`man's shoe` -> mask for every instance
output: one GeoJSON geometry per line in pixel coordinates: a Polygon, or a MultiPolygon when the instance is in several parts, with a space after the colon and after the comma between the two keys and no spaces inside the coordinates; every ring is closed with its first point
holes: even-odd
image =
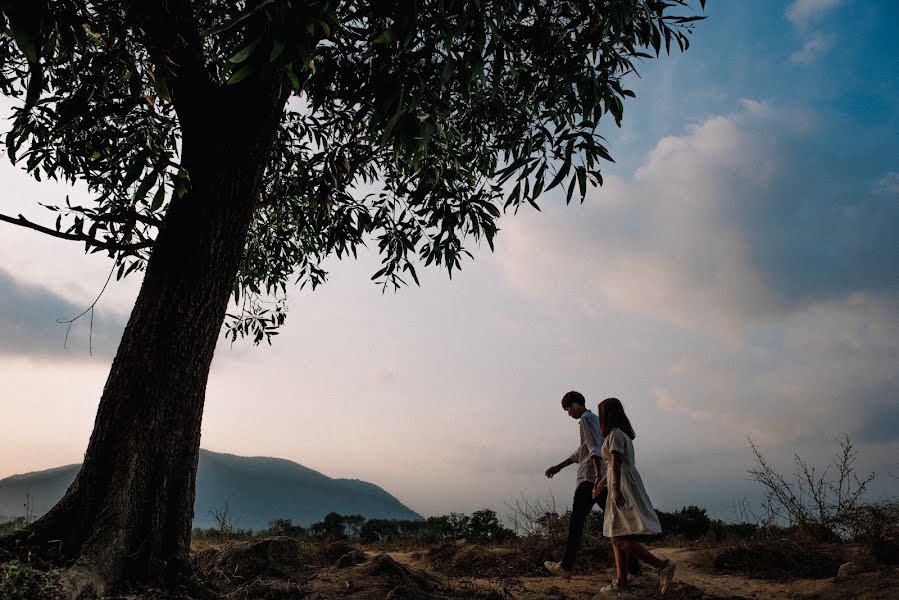
{"type": "Polygon", "coordinates": [[[659,568],[658,572],[660,580],[660,591],[663,598],[667,593],[674,576],[675,568],[675,563],[668,559],[663,566],[659,568]]]}
{"type": "Polygon", "coordinates": [[[544,566],[549,572],[558,577],[571,578],[571,571],[562,567],[560,562],[545,561],[544,566]]]}

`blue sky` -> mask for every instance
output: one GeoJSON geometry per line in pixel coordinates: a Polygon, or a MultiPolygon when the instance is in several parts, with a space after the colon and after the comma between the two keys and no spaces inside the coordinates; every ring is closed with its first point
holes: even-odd
{"type": "MultiPolygon", "coordinates": [[[[483,247],[451,282],[439,271],[423,273],[421,287],[383,295],[367,279],[377,267],[373,256],[333,265],[331,282],[313,294],[294,290],[287,325],[272,349],[222,343],[212,369],[202,443],[212,450],[285,457],[334,476],[358,477],[379,483],[423,515],[503,507],[521,494],[568,503],[574,482],[573,468],[548,482],[541,473],[573,451],[578,430],[557,404],[564,391],[579,388],[593,405],[611,394],[622,398],[637,430],[638,463],[652,498],[664,510],[694,503],[731,518],[735,501],[758,501],[758,488],[745,478],[751,459],[746,436],[752,436],[776,464],[788,470],[794,450],[823,467],[837,448],[836,437],[848,432],[858,444],[861,468],[879,472],[873,495],[899,495],[899,92],[899,7],[895,2],[851,0],[743,1],[710,0],[687,53],[644,63],[620,131],[607,122],[605,133],[617,162],[607,168],[606,185],[575,207],[550,194],[542,203],[543,212],[525,211],[503,219],[495,254],[483,247]]],[[[104,296],[96,316],[95,356],[89,357],[83,323],[73,329],[67,350],[54,320],[90,303],[104,281],[108,267],[99,257],[84,257],[74,245],[3,226],[0,235],[0,372],[6,383],[0,407],[10,428],[0,441],[0,476],[80,461],[115,343],[140,282],[119,283],[104,296]],[[27,342],[14,341],[10,331],[32,331],[27,342]]],[[[34,200],[55,201],[71,190],[31,182],[7,164],[0,167],[3,212],[45,218],[34,200]]]]}

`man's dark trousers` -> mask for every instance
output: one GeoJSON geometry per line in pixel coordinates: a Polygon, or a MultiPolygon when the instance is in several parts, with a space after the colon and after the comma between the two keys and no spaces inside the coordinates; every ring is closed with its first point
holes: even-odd
{"type": "MultiPolygon", "coordinates": [[[[581,543],[585,522],[595,502],[604,510],[609,489],[604,488],[596,500],[592,496],[594,482],[584,481],[577,486],[574,497],[569,523],[569,531],[564,554],[560,564],[563,568],[570,571],[574,565],[575,559],[581,543]]],[[[631,557],[629,561],[628,570],[632,575],[637,575],[641,572],[639,562],[635,557],[631,557]]]]}

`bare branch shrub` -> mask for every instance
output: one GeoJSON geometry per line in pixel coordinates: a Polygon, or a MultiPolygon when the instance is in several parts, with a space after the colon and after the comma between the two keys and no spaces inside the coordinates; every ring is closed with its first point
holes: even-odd
{"type": "Polygon", "coordinates": [[[793,482],[789,481],[769,464],[756,444],[750,438],[749,442],[757,463],[747,471],[751,478],[761,484],[765,490],[763,525],[785,525],[796,528],[802,533],[820,541],[854,538],[858,526],[856,522],[862,503],[863,497],[869,485],[877,475],[873,473],[860,478],[854,470],[858,453],[847,434],[840,441],[841,449],[830,464],[820,473],[798,454],[794,454],[795,471],[793,482]]]}
{"type": "Polygon", "coordinates": [[[230,509],[229,500],[226,500],[222,508],[210,510],[209,513],[215,521],[218,532],[223,538],[229,538],[234,537],[236,529],[237,520],[232,517],[230,509]]]}
{"type": "Polygon", "coordinates": [[[514,532],[521,537],[537,537],[548,538],[553,544],[561,544],[566,539],[568,526],[567,520],[559,513],[554,496],[547,498],[530,499],[522,495],[512,503],[505,502],[508,512],[506,518],[514,532]]]}

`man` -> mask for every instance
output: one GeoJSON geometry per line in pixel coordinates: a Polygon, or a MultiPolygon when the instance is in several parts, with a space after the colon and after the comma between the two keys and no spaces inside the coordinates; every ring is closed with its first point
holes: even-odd
{"type": "MultiPolygon", "coordinates": [[[[569,530],[563,557],[560,562],[545,561],[544,567],[556,576],[569,577],[580,545],[586,520],[595,502],[604,509],[608,492],[605,488],[596,500],[591,496],[595,481],[603,476],[605,469],[601,455],[603,436],[600,429],[598,417],[586,408],[584,395],[576,391],[570,391],[564,395],[561,401],[562,407],[570,417],[579,421],[580,443],[574,453],[562,462],[547,469],[545,475],[550,478],[569,465],[578,464],[577,481],[569,523],[569,530]]],[[[635,559],[630,561],[628,570],[635,576],[640,572],[639,564],[635,559]]]]}

